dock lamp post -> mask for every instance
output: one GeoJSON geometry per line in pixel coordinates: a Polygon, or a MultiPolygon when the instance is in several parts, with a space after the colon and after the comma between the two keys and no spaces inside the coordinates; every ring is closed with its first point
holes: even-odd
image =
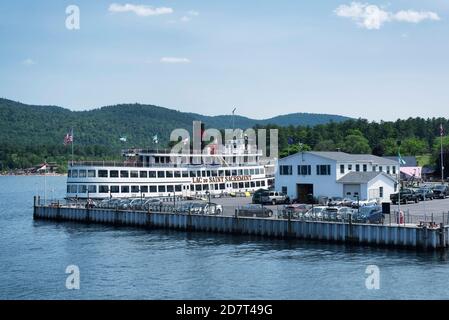
{"type": "Polygon", "coordinates": [[[360,213],[360,198],[359,194],[356,194],[355,196],[357,200],[357,212],[360,213]]]}
{"type": "Polygon", "coordinates": [[[209,191],[206,191],[206,195],[208,198],[208,204],[210,208],[211,199],[211,195],[209,191]]]}
{"type": "Polygon", "coordinates": [[[401,141],[402,140],[397,140],[398,154],[398,216],[402,215],[401,214],[401,193],[400,195],[401,189],[401,174],[400,170],[401,166],[401,161],[402,161],[400,153],[401,141]]]}

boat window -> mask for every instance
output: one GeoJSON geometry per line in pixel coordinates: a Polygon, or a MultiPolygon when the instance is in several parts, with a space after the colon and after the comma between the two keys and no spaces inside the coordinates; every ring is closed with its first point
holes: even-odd
{"type": "Polygon", "coordinates": [[[78,191],[77,185],[71,185],[70,192],[71,193],[75,193],[75,195],[78,191]]]}
{"type": "Polygon", "coordinates": [[[256,187],[260,187],[260,181],[256,181],[256,187]]]}
{"type": "Polygon", "coordinates": [[[174,177],[177,178],[181,177],[181,172],[179,171],[174,171],[174,177]]]}
{"type": "Polygon", "coordinates": [[[189,172],[187,171],[182,171],[182,177],[188,177],[189,176],[189,172]]]}
{"type": "Polygon", "coordinates": [[[138,171],[131,171],[130,173],[130,177],[133,178],[138,178],[139,174],[138,176],[138,171]]]}
{"type": "Polygon", "coordinates": [[[120,177],[123,178],[128,178],[129,176],[129,171],[125,171],[124,170],[120,171],[120,177]]]}
{"type": "Polygon", "coordinates": [[[166,171],[166,177],[169,178],[173,178],[173,171],[166,171]]]}
{"type": "Polygon", "coordinates": [[[131,186],[131,193],[139,193],[140,191],[139,186],[131,186]]]}
{"type": "Polygon", "coordinates": [[[85,185],[79,185],[78,191],[80,192],[78,193],[87,193],[87,186],[85,185]]]}
{"type": "Polygon", "coordinates": [[[151,185],[150,188],[150,193],[156,193],[157,191],[157,186],[151,185]]]}
{"type": "Polygon", "coordinates": [[[250,175],[254,175],[255,173],[254,169],[250,169],[250,175]]]}
{"type": "Polygon", "coordinates": [[[217,170],[212,170],[211,173],[212,177],[217,177],[218,175],[218,174],[217,170]]]}
{"type": "Polygon", "coordinates": [[[71,191],[70,186],[71,185],[67,185],[67,193],[71,193],[70,189],[71,191]]]}
{"type": "Polygon", "coordinates": [[[250,184],[253,189],[255,187],[255,183],[253,180],[250,184]]]}
{"type": "Polygon", "coordinates": [[[190,171],[190,177],[196,177],[196,172],[194,171],[190,171]]]}
{"type": "Polygon", "coordinates": [[[158,178],[165,178],[165,172],[163,171],[158,171],[157,174],[158,178]]]}
{"type": "Polygon", "coordinates": [[[149,172],[148,175],[149,173],[149,178],[156,178],[156,171],[149,171],[149,172]]]}
{"type": "Polygon", "coordinates": [[[245,182],[245,188],[249,188],[250,186],[249,182],[245,182]]]}
{"type": "Polygon", "coordinates": [[[243,175],[243,170],[241,169],[238,170],[238,175],[243,175]]]}
{"type": "Polygon", "coordinates": [[[204,184],[203,187],[204,192],[205,190],[209,190],[209,185],[208,184],[204,184]]]}
{"type": "Polygon", "coordinates": [[[79,177],[82,178],[86,178],[87,175],[86,170],[79,170],[79,177]]]}
{"type": "Polygon", "coordinates": [[[219,176],[224,176],[225,172],[224,174],[224,170],[219,170],[218,173],[219,176]]]}
{"type": "Polygon", "coordinates": [[[260,173],[260,172],[259,168],[256,168],[255,171],[255,175],[261,174],[260,173]]]}
{"type": "Polygon", "coordinates": [[[113,178],[118,178],[119,176],[119,172],[116,170],[111,170],[110,173],[110,177],[113,178]]]}
{"type": "Polygon", "coordinates": [[[73,178],[77,178],[78,176],[78,170],[72,170],[72,176],[73,178]]]}
{"type": "Polygon", "coordinates": [[[71,176],[71,170],[68,170],[68,178],[72,177],[71,176]]]}
{"type": "Polygon", "coordinates": [[[181,192],[182,190],[182,185],[175,185],[175,192],[181,192]]]}
{"type": "Polygon", "coordinates": [[[140,189],[142,193],[148,193],[148,186],[140,186],[140,189]]]}
{"type": "Polygon", "coordinates": [[[172,185],[168,185],[167,188],[167,192],[174,192],[174,186],[172,185]]]}
{"type": "Polygon", "coordinates": [[[95,185],[89,185],[88,188],[88,192],[91,193],[97,193],[97,186],[95,185]]]}
{"type": "Polygon", "coordinates": [[[226,184],[223,183],[219,184],[219,188],[220,190],[224,190],[225,189],[225,185],[226,184]]]}
{"type": "Polygon", "coordinates": [[[237,176],[237,170],[232,170],[232,176],[237,176]]]}
{"type": "Polygon", "coordinates": [[[95,178],[96,176],[96,171],[94,170],[88,170],[88,177],[91,178],[95,178]]]}
{"type": "Polygon", "coordinates": [[[261,186],[264,187],[265,185],[265,180],[262,180],[261,182],[261,186]]]}
{"type": "Polygon", "coordinates": [[[199,184],[197,185],[195,185],[195,191],[201,191],[201,185],[199,184]]]}
{"type": "Polygon", "coordinates": [[[166,192],[166,187],[162,185],[163,186],[158,186],[158,191],[159,193],[163,193],[166,192]]]}
{"type": "Polygon", "coordinates": [[[147,178],[148,174],[148,172],[146,171],[140,171],[140,178],[147,178]]]}
{"type": "Polygon", "coordinates": [[[236,183],[232,183],[232,187],[233,189],[237,189],[238,188],[238,184],[236,183]]]}
{"type": "Polygon", "coordinates": [[[108,176],[108,171],[106,170],[99,170],[98,172],[98,176],[101,178],[107,178],[108,176]]]}
{"type": "Polygon", "coordinates": [[[206,171],[201,171],[201,175],[202,177],[206,177],[206,171]]]}
{"type": "Polygon", "coordinates": [[[107,185],[100,185],[99,188],[99,193],[108,193],[109,191],[109,189],[107,185]]]}
{"type": "Polygon", "coordinates": [[[110,189],[111,193],[119,193],[119,186],[111,186],[110,189]]]}
{"type": "Polygon", "coordinates": [[[247,169],[244,170],[244,175],[249,175],[249,170],[247,169]]]}
{"type": "Polygon", "coordinates": [[[129,186],[121,186],[121,193],[129,193],[129,186]]]}
{"type": "Polygon", "coordinates": [[[225,176],[231,176],[231,171],[229,170],[225,170],[225,176]]]}
{"type": "Polygon", "coordinates": [[[264,168],[260,168],[260,174],[264,174],[265,170],[264,168]]]}
{"type": "Polygon", "coordinates": [[[239,182],[241,183],[238,183],[238,187],[241,189],[245,187],[244,186],[243,182],[239,182]]]}

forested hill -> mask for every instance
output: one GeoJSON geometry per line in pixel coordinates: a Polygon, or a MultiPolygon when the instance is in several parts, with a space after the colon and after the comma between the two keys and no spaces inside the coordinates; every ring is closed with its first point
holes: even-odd
{"type": "MultiPolygon", "coordinates": [[[[191,130],[193,120],[203,121],[207,127],[221,128],[230,128],[232,124],[232,116],[208,116],[191,113],[187,113],[152,105],[128,104],[109,106],[87,111],[73,111],[55,106],[40,106],[28,105],[5,99],[0,99],[0,169],[30,166],[39,162],[45,157],[59,161],[64,162],[69,152],[68,148],[63,146],[63,137],[70,128],[74,127],[75,147],[76,154],[81,158],[117,156],[120,148],[133,146],[138,147],[145,147],[152,146],[152,137],[157,134],[159,138],[159,145],[166,145],[171,131],[176,128],[185,128],[191,130]],[[124,135],[127,139],[126,143],[119,141],[124,135]]],[[[301,113],[296,113],[263,120],[257,120],[235,115],[235,127],[246,129],[258,125],[266,125],[270,124],[282,126],[289,125],[313,126],[330,122],[339,122],[350,119],[342,116],[301,113]]]]}

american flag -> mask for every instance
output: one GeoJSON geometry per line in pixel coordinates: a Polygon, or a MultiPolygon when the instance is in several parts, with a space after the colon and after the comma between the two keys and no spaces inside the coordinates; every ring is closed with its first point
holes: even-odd
{"type": "Polygon", "coordinates": [[[66,134],[64,138],[64,145],[68,145],[73,143],[73,131],[70,131],[72,132],[66,134]]]}

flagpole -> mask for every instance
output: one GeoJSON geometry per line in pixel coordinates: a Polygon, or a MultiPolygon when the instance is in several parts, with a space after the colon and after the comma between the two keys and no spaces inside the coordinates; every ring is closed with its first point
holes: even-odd
{"type": "Polygon", "coordinates": [[[443,152],[443,126],[444,125],[440,124],[440,141],[441,165],[441,174],[442,182],[444,185],[444,175],[443,152]]]}
{"type": "Polygon", "coordinates": [[[398,151],[398,216],[397,223],[400,224],[401,208],[401,199],[400,195],[401,189],[401,157],[400,153],[401,141],[399,140],[397,141],[398,151]]]}
{"type": "Polygon", "coordinates": [[[46,179],[47,163],[45,158],[44,163],[44,169],[45,167],[44,172],[44,205],[46,205],[47,199],[47,194],[46,179]]]}
{"type": "Polygon", "coordinates": [[[72,165],[73,167],[74,159],[74,139],[73,126],[72,128],[72,133],[71,131],[72,139],[72,144],[71,142],[72,148],[72,165]]]}

